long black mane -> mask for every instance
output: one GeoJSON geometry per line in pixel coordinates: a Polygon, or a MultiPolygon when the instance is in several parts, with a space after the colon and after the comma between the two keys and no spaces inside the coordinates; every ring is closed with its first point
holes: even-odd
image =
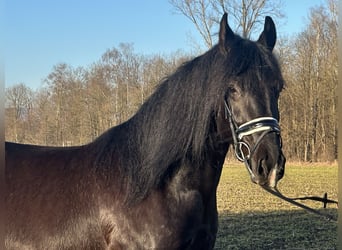
{"type": "MultiPolygon", "coordinates": [[[[217,45],[204,54],[182,65],[172,74],[162,81],[157,89],[130,120],[110,130],[96,141],[108,140],[108,146],[104,150],[112,150],[111,154],[102,153],[104,158],[99,157],[99,165],[113,161],[112,155],[119,151],[120,171],[127,180],[131,200],[141,199],[147,195],[151,189],[162,186],[169,176],[183,163],[190,162],[194,166],[199,166],[205,156],[214,146],[211,142],[211,132],[215,126],[215,118],[218,106],[225,97],[229,82],[236,80],[241,84],[241,88],[253,91],[256,87],[255,76],[263,79],[281,75],[276,60],[270,51],[254,42],[236,36],[230,51],[224,52],[217,45]]],[[[274,85],[277,89],[282,89],[282,79],[274,79],[266,82],[274,85]]]]}

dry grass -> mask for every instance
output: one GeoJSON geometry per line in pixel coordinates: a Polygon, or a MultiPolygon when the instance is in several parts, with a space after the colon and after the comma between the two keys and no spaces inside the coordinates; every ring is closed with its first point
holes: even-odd
{"type": "MultiPolygon", "coordinates": [[[[329,221],[286,202],[268,193],[258,186],[252,183],[243,164],[225,164],[218,189],[219,230],[215,249],[321,249],[337,249],[337,223],[329,221]]],[[[299,164],[287,164],[284,178],[279,182],[278,187],[284,195],[289,197],[320,196],[327,192],[329,199],[337,200],[338,184],[338,168],[336,164],[308,165],[303,166],[299,164]]],[[[313,201],[303,201],[304,204],[337,218],[337,205],[328,203],[328,209],[323,209],[322,203],[313,201]]]]}

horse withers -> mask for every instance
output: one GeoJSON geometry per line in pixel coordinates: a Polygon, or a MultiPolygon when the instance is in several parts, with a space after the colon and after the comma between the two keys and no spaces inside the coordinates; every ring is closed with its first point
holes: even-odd
{"type": "Polygon", "coordinates": [[[283,80],[279,66],[272,53],[276,40],[275,25],[270,17],[266,17],[263,31],[256,42],[244,39],[233,33],[227,22],[225,13],[220,23],[219,43],[205,53],[183,64],[172,74],[163,80],[155,91],[131,119],[109,130],[89,144],[75,147],[53,147],[26,145],[6,142],[6,166],[5,171],[6,189],[5,204],[7,213],[5,245],[7,249],[197,249],[210,249],[214,247],[218,225],[218,215],[216,201],[216,192],[225,158],[229,147],[234,147],[237,157],[245,163],[253,181],[259,185],[275,187],[284,174],[285,158],[282,153],[279,124],[278,98],[283,86],[283,80]]]}

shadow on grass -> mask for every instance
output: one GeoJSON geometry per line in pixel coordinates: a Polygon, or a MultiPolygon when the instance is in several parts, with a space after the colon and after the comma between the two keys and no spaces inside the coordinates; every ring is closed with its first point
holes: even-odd
{"type": "MultiPolygon", "coordinates": [[[[337,223],[307,212],[303,210],[292,210],[290,211],[266,212],[265,213],[257,212],[253,212],[241,214],[231,214],[227,212],[221,212],[219,215],[219,229],[216,242],[215,249],[254,249],[292,249],[337,249],[337,223]]],[[[322,213],[328,214],[334,218],[337,218],[337,209],[321,209],[322,213]]]]}

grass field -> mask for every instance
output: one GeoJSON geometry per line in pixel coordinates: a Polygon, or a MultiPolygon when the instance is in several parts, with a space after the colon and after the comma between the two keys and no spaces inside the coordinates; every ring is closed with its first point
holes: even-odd
{"type": "MultiPolygon", "coordinates": [[[[239,163],[231,163],[224,166],[218,190],[219,229],[215,249],[311,249],[337,249],[337,223],[327,220],[284,201],[270,194],[251,182],[248,174],[243,164],[239,163]]],[[[284,178],[279,182],[278,187],[281,192],[288,197],[318,196],[322,197],[327,191],[329,199],[337,200],[338,186],[338,165],[311,165],[287,164],[284,178]]],[[[314,201],[300,201],[304,204],[337,218],[337,204],[329,204],[325,210],[321,202],[314,201]]]]}

